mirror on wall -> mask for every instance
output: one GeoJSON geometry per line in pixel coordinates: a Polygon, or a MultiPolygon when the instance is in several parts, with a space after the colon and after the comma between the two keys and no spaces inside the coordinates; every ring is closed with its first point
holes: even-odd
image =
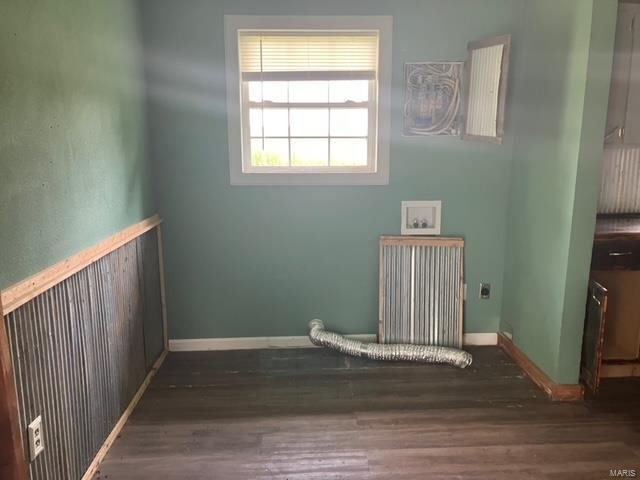
{"type": "Polygon", "coordinates": [[[503,140],[504,130],[504,117],[508,79],[509,60],[511,41],[511,35],[502,35],[474,42],[468,43],[467,80],[467,94],[464,117],[462,138],[466,140],[483,141],[501,144],[503,140]]]}

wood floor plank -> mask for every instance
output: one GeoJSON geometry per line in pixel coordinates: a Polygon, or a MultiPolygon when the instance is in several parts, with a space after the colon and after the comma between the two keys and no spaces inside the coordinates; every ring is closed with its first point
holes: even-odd
{"type": "Polygon", "coordinates": [[[401,480],[418,478],[488,480],[513,479],[608,478],[610,468],[640,468],[640,382],[604,382],[602,396],[579,403],[552,403],[500,349],[491,347],[473,348],[474,364],[464,371],[444,366],[378,362],[345,356],[325,349],[302,349],[171,353],[98,471],[95,479],[258,479],[262,480],[331,479],[401,480]]]}

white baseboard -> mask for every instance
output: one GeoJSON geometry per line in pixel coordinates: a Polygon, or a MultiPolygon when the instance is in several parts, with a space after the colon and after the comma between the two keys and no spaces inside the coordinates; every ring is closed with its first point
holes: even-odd
{"type": "Polygon", "coordinates": [[[498,342],[497,333],[465,333],[463,339],[464,345],[475,346],[495,346],[498,342]]]}
{"type": "MultiPolygon", "coordinates": [[[[276,336],[274,337],[247,337],[225,338],[183,339],[173,339],[169,340],[169,350],[174,352],[183,351],[235,350],[250,349],[285,348],[301,348],[314,347],[307,336],[276,336]]],[[[378,339],[375,334],[365,335],[347,335],[345,337],[367,342],[374,342],[378,339]]]]}
{"type": "MultiPolygon", "coordinates": [[[[282,348],[302,348],[315,347],[306,336],[278,336],[274,337],[247,337],[225,338],[179,339],[169,339],[169,350],[173,352],[190,351],[232,350],[253,349],[282,348]]],[[[477,346],[482,345],[497,345],[497,333],[469,333],[464,335],[464,344],[477,346]]],[[[356,335],[346,335],[347,338],[359,340],[365,342],[377,342],[377,335],[373,334],[358,334],[356,335]]]]}

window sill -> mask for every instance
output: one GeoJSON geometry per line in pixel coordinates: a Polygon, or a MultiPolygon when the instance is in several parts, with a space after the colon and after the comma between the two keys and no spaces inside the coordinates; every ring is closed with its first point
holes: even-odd
{"type": "Polygon", "coordinates": [[[231,172],[231,185],[246,186],[345,186],[389,185],[389,170],[372,173],[261,173],[253,173],[231,172]]]}

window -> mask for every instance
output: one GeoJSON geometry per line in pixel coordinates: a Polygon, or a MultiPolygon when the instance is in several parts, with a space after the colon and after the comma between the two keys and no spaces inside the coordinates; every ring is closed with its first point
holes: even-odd
{"type": "Polygon", "coordinates": [[[278,17],[226,16],[227,80],[231,184],[388,184],[390,17],[278,17]]]}

